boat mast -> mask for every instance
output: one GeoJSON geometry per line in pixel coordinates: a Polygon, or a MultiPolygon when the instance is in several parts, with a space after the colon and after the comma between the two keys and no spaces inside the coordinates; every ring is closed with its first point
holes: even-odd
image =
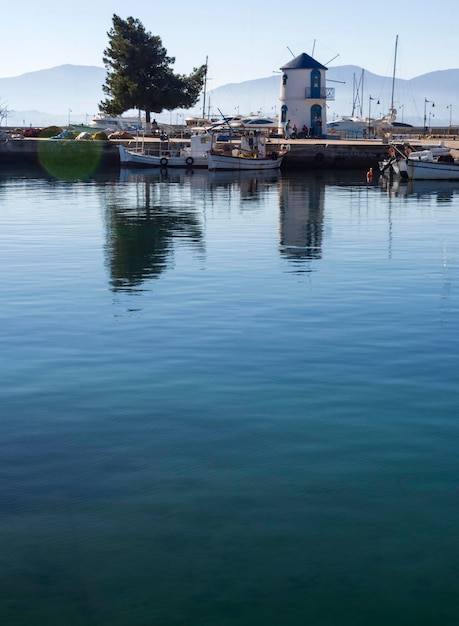
{"type": "Polygon", "coordinates": [[[206,111],[205,113],[206,105],[206,90],[207,80],[208,62],[208,58],[206,55],[205,70],[204,82],[203,99],[203,109],[202,116],[204,120],[206,117],[206,111]]]}
{"type": "Polygon", "coordinates": [[[398,35],[396,36],[395,49],[394,59],[393,74],[392,83],[391,104],[391,112],[394,108],[394,95],[395,81],[396,65],[397,55],[398,39],[398,35]]]}
{"type": "Polygon", "coordinates": [[[355,71],[353,74],[353,103],[351,115],[352,117],[355,115],[356,97],[356,82],[355,71]]]}
{"type": "Polygon", "coordinates": [[[364,69],[362,69],[361,80],[361,96],[360,113],[361,118],[363,116],[363,112],[364,92],[364,69]]]}
{"type": "Polygon", "coordinates": [[[360,118],[363,114],[362,108],[363,100],[363,86],[364,70],[362,69],[360,78],[358,84],[356,80],[355,73],[353,75],[353,97],[352,116],[356,115],[355,114],[356,108],[358,108],[360,112],[360,118]],[[362,95],[360,95],[360,88],[362,91],[362,95]]]}

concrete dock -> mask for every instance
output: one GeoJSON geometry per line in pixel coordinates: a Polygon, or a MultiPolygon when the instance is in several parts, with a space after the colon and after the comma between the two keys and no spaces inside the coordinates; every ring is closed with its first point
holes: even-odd
{"type": "MultiPolygon", "coordinates": [[[[282,165],[282,170],[303,169],[368,169],[372,167],[376,171],[379,161],[387,157],[388,145],[380,139],[356,140],[313,138],[289,140],[271,139],[272,144],[279,142],[289,144],[290,150],[282,165]]],[[[14,139],[0,140],[0,166],[38,166],[45,161],[69,162],[91,160],[96,168],[119,165],[118,143],[135,146],[135,140],[81,141],[22,138],[14,139]]],[[[414,145],[439,145],[440,138],[427,138],[409,141],[414,145]]],[[[455,157],[459,158],[459,141],[443,139],[445,145],[451,148],[455,157]]],[[[167,149],[167,145],[155,137],[144,140],[153,147],[167,149]]],[[[175,138],[172,143],[184,141],[175,138]]]]}

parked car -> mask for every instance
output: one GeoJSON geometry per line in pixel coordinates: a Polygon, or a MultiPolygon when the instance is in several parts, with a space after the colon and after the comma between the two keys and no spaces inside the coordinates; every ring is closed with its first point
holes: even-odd
{"type": "Polygon", "coordinates": [[[22,136],[25,137],[34,138],[38,137],[41,130],[42,129],[36,128],[28,128],[22,131],[22,136]]]}

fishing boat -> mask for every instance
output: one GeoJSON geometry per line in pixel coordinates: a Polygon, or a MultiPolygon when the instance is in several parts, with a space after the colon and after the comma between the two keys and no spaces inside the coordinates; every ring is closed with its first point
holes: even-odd
{"type": "Polygon", "coordinates": [[[190,145],[172,144],[167,150],[160,150],[153,154],[146,148],[144,143],[139,147],[131,147],[120,144],[118,146],[120,161],[120,165],[124,166],[139,167],[155,167],[166,168],[170,167],[183,168],[207,168],[208,164],[207,155],[211,146],[211,136],[208,134],[193,135],[190,139],[190,145]]]}
{"type": "Polygon", "coordinates": [[[285,156],[289,150],[289,146],[282,144],[273,144],[269,136],[269,131],[263,130],[245,130],[238,134],[237,141],[230,137],[230,142],[218,142],[219,133],[212,133],[212,145],[207,157],[209,170],[235,171],[250,170],[262,171],[279,169],[285,156]]]}
{"type": "Polygon", "coordinates": [[[436,156],[429,150],[411,153],[406,160],[406,172],[408,180],[441,180],[450,181],[455,180],[459,181],[459,162],[453,158],[451,154],[436,156]]]}
{"type": "Polygon", "coordinates": [[[410,159],[420,161],[433,161],[437,160],[441,157],[440,162],[448,162],[454,161],[450,148],[445,145],[443,141],[439,141],[438,145],[425,145],[415,147],[408,143],[400,143],[394,142],[389,145],[387,158],[379,162],[379,172],[385,176],[399,176],[403,179],[408,179],[407,160],[410,159]]]}

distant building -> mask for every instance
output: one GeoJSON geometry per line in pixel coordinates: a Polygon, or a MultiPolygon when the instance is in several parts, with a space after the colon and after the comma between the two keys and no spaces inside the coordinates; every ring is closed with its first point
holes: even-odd
{"type": "Polygon", "coordinates": [[[305,53],[303,53],[281,68],[280,104],[279,133],[285,132],[288,121],[290,133],[295,125],[299,134],[304,127],[308,128],[308,134],[315,136],[321,136],[326,130],[326,99],[334,100],[334,88],[326,88],[326,74],[327,68],[305,53]]]}

